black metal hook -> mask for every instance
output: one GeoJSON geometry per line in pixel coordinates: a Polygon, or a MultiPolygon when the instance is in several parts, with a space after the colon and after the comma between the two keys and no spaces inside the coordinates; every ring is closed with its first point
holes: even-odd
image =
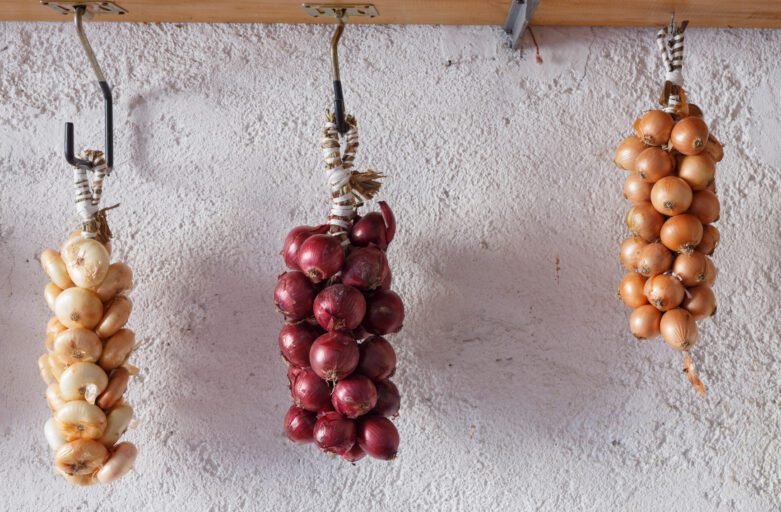
{"type": "Polygon", "coordinates": [[[338,45],[345,27],[346,19],[346,14],[344,10],[338,10],[337,15],[338,25],[331,39],[332,78],[334,91],[334,107],[337,130],[339,134],[343,134],[347,132],[348,127],[345,118],[345,110],[343,92],[340,79],[339,61],[338,54],[338,45]]]}
{"type": "MultiPolygon", "coordinates": [[[[75,24],[80,41],[96,77],[104,98],[105,160],[109,171],[113,166],[113,102],[111,89],[104,76],[83,28],[82,19],[86,11],[86,6],[80,5],[75,7],[75,24]]],[[[72,122],[66,122],[65,131],[65,158],[69,164],[83,168],[90,169],[94,167],[93,163],[88,160],[83,160],[75,157],[74,148],[74,127],[72,122]]]]}

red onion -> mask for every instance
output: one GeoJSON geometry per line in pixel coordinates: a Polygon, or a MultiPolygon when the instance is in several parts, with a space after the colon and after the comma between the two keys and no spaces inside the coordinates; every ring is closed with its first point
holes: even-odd
{"type": "Polygon", "coordinates": [[[329,225],[325,224],[316,227],[308,226],[299,226],[291,230],[286,237],[283,248],[280,254],[282,255],[287,266],[293,270],[300,270],[298,262],[298,253],[301,246],[306,239],[315,234],[325,234],[329,229],[329,225]]]}
{"type": "Polygon", "coordinates": [[[360,291],[355,288],[341,284],[335,284],[324,289],[316,296],[313,307],[315,318],[321,326],[329,331],[353,330],[360,325],[366,311],[366,302],[360,291]]]}
{"type": "Polygon", "coordinates": [[[358,346],[355,340],[346,334],[334,332],[329,332],[316,339],[310,350],[310,361],[311,369],[321,378],[331,383],[347,376],[356,368],[359,358],[358,346]]]}
{"type": "Polygon", "coordinates": [[[373,290],[379,287],[388,280],[390,271],[387,259],[384,252],[375,246],[369,246],[367,247],[358,247],[351,250],[345,262],[341,280],[344,285],[352,286],[361,290],[373,290]]]}
{"type": "Polygon", "coordinates": [[[363,327],[369,332],[373,334],[382,335],[398,332],[402,327],[404,316],[404,308],[403,303],[400,298],[395,292],[388,290],[380,290],[367,297],[366,312],[363,322],[363,327]]]}
{"type": "Polygon", "coordinates": [[[369,334],[362,326],[358,326],[355,330],[354,328],[352,332],[352,337],[357,340],[362,340],[369,336],[369,334]]]}
{"type": "Polygon", "coordinates": [[[289,383],[289,388],[291,392],[296,379],[301,372],[302,368],[292,365],[288,364],[287,375],[289,383]]]}
{"type": "Polygon", "coordinates": [[[280,332],[278,338],[279,347],[282,355],[288,363],[302,368],[309,366],[309,352],[312,344],[316,338],[323,334],[323,331],[318,327],[306,322],[302,322],[295,324],[286,323],[280,332]]]}
{"type": "Polygon", "coordinates": [[[395,458],[400,440],[398,432],[392,422],[386,418],[381,416],[367,416],[358,420],[357,437],[357,441],[361,448],[369,455],[375,458],[386,460],[390,460],[395,458]]]}
{"type": "Polygon", "coordinates": [[[325,234],[314,234],[306,239],[302,244],[298,252],[298,263],[302,271],[305,272],[314,283],[318,283],[331,277],[341,270],[345,260],[344,251],[338,238],[325,234]]]}
{"type": "Polygon", "coordinates": [[[354,421],[343,417],[339,413],[331,411],[321,415],[317,420],[315,424],[313,434],[316,445],[323,451],[343,455],[354,447],[356,440],[356,426],[354,421]]]}
{"type": "Polygon", "coordinates": [[[388,341],[381,337],[377,336],[372,336],[359,345],[360,358],[356,371],[374,381],[387,379],[394,374],[396,365],[396,357],[394,349],[388,341]]]}
{"type": "Polygon", "coordinates": [[[304,368],[296,378],[292,388],[291,393],[297,406],[312,412],[329,411],[333,409],[331,401],[331,390],[326,382],[319,377],[311,368],[304,368]]]}
{"type": "Polygon", "coordinates": [[[353,447],[348,451],[341,456],[344,459],[348,461],[353,463],[365,457],[365,453],[356,442],[353,447]]]}
{"type": "Polygon", "coordinates": [[[314,441],[313,431],[316,420],[315,414],[299,408],[295,406],[291,406],[286,415],[284,421],[284,428],[288,438],[292,441],[300,443],[306,443],[314,441]]]}
{"type": "Polygon", "coordinates": [[[332,403],[336,411],[348,418],[354,419],[367,413],[374,408],[377,402],[377,392],[375,387],[371,380],[365,376],[354,374],[337,382],[333,390],[332,397],[332,403]]]}
{"type": "Polygon", "coordinates": [[[385,278],[382,282],[379,287],[382,290],[387,290],[391,288],[392,280],[392,273],[390,267],[388,267],[388,271],[385,278]]]}
{"type": "Polygon", "coordinates": [[[350,233],[350,240],[353,245],[363,247],[373,244],[382,250],[386,250],[388,245],[392,240],[395,234],[396,226],[395,218],[389,206],[384,202],[379,202],[382,213],[376,212],[371,212],[355,221],[350,233]]]}
{"type": "Polygon", "coordinates": [[[300,320],[311,316],[316,290],[304,273],[297,271],[292,271],[284,273],[278,277],[278,282],[274,294],[274,298],[277,309],[290,320],[300,320]]]}
{"type": "Polygon", "coordinates": [[[398,412],[400,407],[400,395],[398,390],[393,381],[386,380],[375,382],[378,398],[376,406],[370,413],[388,417],[393,417],[398,416],[398,412]]]}

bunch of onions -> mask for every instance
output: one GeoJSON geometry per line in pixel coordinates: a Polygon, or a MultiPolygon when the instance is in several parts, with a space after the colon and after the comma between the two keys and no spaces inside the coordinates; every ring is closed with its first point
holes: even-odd
{"type": "Polygon", "coordinates": [[[350,462],[355,462],[366,456],[386,460],[395,458],[399,443],[398,431],[390,420],[398,414],[400,402],[399,391],[391,380],[396,368],[396,353],[384,336],[400,331],[404,317],[404,306],[398,295],[390,290],[391,278],[386,252],[395,234],[395,219],[389,205],[380,201],[380,212],[371,212],[355,221],[348,232],[340,238],[329,232],[328,226],[294,228],[285,239],[282,255],[289,270],[279,277],[275,293],[276,307],[287,319],[278,338],[281,353],[288,366],[288,376],[293,402],[284,419],[284,429],[289,439],[298,443],[313,443],[323,451],[333,453],[350,462]]]}
{"type": "Polygon", "coordinates": [[[132,309],[132,303],[126,294],[132,289],[132,270],[123,262],[110,263],[111,241],[91,237],[89,233],[77,231],[70,235],[59,251],[48,249],[41,253],[40,262],[50,281],[45,287],[44,296],[53,315],[46,328],[46,352],[38,360],[42,377],[47,386],[46,399],[53,415],[44,426],[45,437],[54,453],[54,466],[69,482],[79,485],[111,482],[126,474],[133,466],[138,451],[132,443],[118,441],[132,420],[134,410],[122,399],[129,380],[138,370],[127,361],[135,345],[134,333],[125,327],[132,309]]]}
{"type": "Polygon", "coordinates": [[[668,346],[685,354],[684,365],[690,380],[697,390],[704,394],[705,388],[694,373],[689,352],[698,340],[697,322],[716,313],[716,303],[712,287],[717,273],[711,257],[719,242],[719,230],[712,224],[719,219],[720,207],[714,184],[716,163],[723,157],[723,147],[710,132],[699,108],[685,102],[673,114],[660,110],[651,110],[642,115],[634,124],[634,134],[624,139],[618,147],[614,160],[618,167],[629,172],[623,187],[624,196],[631,205],[625,221],[632,235],[621,242],[620,261],[628,273],[624,276],[619,287],[619,296],[632,311],[629,318],[630,330],[636,338],[645,340],[661,336],[668,346]]]}

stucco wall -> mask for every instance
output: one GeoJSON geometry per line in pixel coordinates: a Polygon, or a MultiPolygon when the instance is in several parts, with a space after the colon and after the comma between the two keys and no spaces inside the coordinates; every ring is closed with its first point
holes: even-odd
{"type": "Polygon", "coordinates": [[[74,490],[55,474],[41,428],[49,415],[36,365],[49,313],[41,295],[45,280],[36,259],[42,248],[56,247],[75,222],[68,169],[61,155],[63,121],[75,120],[77,144],[101,142],[101,101],[70,24],[0,24],[0,461],[0,502],[3,510],[500,510],[767,511],[781,508],[779,402],[781,359],[778,313],[781,143],[781,31],[688,30],[686,75],[689,92],[728,149],[716,175],[722,202],[722,243],[717,252],[719,314],[703,324],[695,358],[711,395],[703,401],[680,373],[680,357],[659,342],[637,343],[628,333],[625,310],[614,296],[621,273],[616,247],[624,235],[623,173],[611,164],[613,150],[637,114],[653,105],[662,76],[651,29],[539,28],[544,64],[535,64],[532,52],[511,52],[497,27],[348,27],[341,56],[347,108],[358,117],[362,140],[357,163],[389,174],[382,195],[396,210],[400,229],[389,254],[396,284],[409,309],[404,331],[392,339],[400,355],[396,381],[403,393],[400,458],[390,464],[367,459],[354,466],[286,441],[280,424],[290,400],[275,340],[281,321],[272,304],[272,286],[284,266],[277,253],[289,227],[322,219],[327,207],[319,144],[322,113],[330,104],[326,27],[237,25],[91,25],[87,28],[116,96],[116,171],[107,184],[106,204],[122,203],[111,215],[116,255],[135,267],[132,325],[142,343],[133,361],[143,369],[128,391],[140,424],[125,436],[141,448],[136,473],[110,486],[74,490]]]}

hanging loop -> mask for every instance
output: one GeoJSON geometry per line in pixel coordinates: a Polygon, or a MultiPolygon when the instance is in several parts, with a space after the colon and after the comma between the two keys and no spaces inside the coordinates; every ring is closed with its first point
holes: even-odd
{"type": "Polygon", "coordinates": [[[341,84],[340,75],[338,51],[338,45],[344,30],[347,18],[345,9],[338,9],[336,13],[338,24],[331,39],[331,51],[332,79],[334,91],[334,106],[336,127],[339,134],[343,135],[349,130],[345,119],[345,110],[343,92],[341,84]]]}
{"type": "MultiPolygon", "coordinates": [[[[86,10],[86,6],[80,5],[75,7],[75,25],[80,41],[100,87],[104,101],[105,159],[106,165],[109,171],[113,168],[113,103],[111,89],[106,80],[83,28],[82,20],[86,10]]],[[[83,169],[92,170],[95,166],[92,160],[76,158],[74,150],[74,128],[73,123],[67,121],[65,132],[65,157],[69,164],[83,169]]]]}

